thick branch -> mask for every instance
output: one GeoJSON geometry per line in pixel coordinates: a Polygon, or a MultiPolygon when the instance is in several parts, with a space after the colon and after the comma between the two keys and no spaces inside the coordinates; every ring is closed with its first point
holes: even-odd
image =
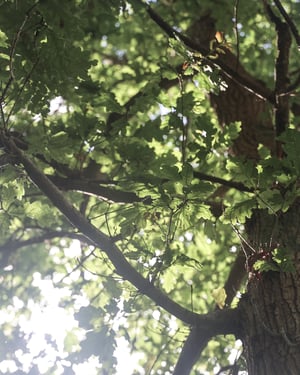
{"type": "Polygon", "coordinates": [[[67,200],[63,194],[32,162],[22,151],[18,149],[14,143],[10,139],[9,144],[11,151],[15,154],[19,161],[24,167],[30,178],[69,221],[75,227],[97,247],[101,249],[108,257],[114,266],[118,274],[133,285],[143,294],[147,296],[164,309],[184,322],[188,324],[195,325],[201,329],[210,330],[210,335],[225,334],[237,332],[238,314],[237,310],[230,310],[218,311],[208,314],[197,314],[190,311],[181,306],[168,297],[165,293],[158,289],[140,274],[126,259],[123,254],[111,238],[99,230],[93,225],[67,200]]]}
{"type": "MultiPolygon", "coordinates": [[[[55,176],[47,175],[47,176],[59,189],[64,190],[72,190],[79,191],[85,194],[94,195],[94,196],[103,198],[105,200],[113,202],[128,203],[142,202],[145,204],[151,204],[151,197],[146,197],[142,198],[137,196],[135,193],[122,191],[103,186],[98,183],[89,181],[83,179],[79,180],[80,179],[64,178],[59,176],[55,176]]],[[[253,192],[254,190],[245,186],[241,183],[226,180],[199,172],[195,171],[194,174],[195,177],[201,180],[219,184],[225,186],[229,188],[233,188],[239,191],[246,192],[253,192]]]]}

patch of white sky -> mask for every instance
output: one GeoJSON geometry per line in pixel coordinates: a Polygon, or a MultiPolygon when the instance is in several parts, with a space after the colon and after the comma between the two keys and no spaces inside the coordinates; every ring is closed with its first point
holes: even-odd
{"type": "Polygon", "coordinates": [[[66,113],[68,112],[68,108],[64,99],[60,96],[57,97],[50,101],[49,115],[52,115],[58,113],[66,113]]]}
{"type": "MultiPolygon", "coordinates": [[[[29,353],[25,353],[19,348],[15,353],[16,358],[22,363],[23,371],[28,372],[33,364],[37,365],[40,374],[46,373],[51,366],[55,365],[56,369],[56,374],[64,374],[64,366],[68,367],[72,367],[76,375],[80,375],[85,372],[91,375],[97,375],[101,366],[96,358],[90,358],[87,362],[77,365],[73,365],[66,359],[68,355],[64,350],[66,336],[69,332],[80,340],[84,339],[85,331],[79,328],[73,314],[83,306],[88,306],[89,300],[82,295],[76,296],[72,311],[65,309],[60,306],[62,301],[72,296],[72,291],[69,287],[59,288],[55,287],[54,283],[62,279],[62,275],[57,275],[54,280],[42,278],[39,272],[33,273],[32,286],[40,289],[42,299],[39,303],[29,299],[26,306],[30,312],[30,318],[25,315],[18,316],[18,311],[24,307],[24,302],[14,295],[11,306],[5,311],[0,311],[0,324],[9,323],[13,325],[18,324],[28,340],[27,345],[29,353]],[[53,347],[47,341],[50,337],[56,343],[53,347]]],[[[142,375],[144,374],[143,369],[137,364],[142,354],[131,354],[129,344],[124,337],[117,338],[117,347],[114,354],[117,359],[117,375],[130,375],[136,371],[142,375]]],[[[13,360],[5,360],[0,363],[0,373],[6,373],[17,371],[17,366],[13,360]]],[[[64,250],[66,256],[74,258],[79,255],[79,251],[80,247],[79,242],[75,240],[72,245],[64,250]]],[[[111,323],[116,331],[122,325],[126,325],[126,321],[121,312],[119,317],[111,323]]],[[[50,255],[55,258],[58,248],[54,247],[50,251],[50,255]]],[[[69,277],[74,278],[75,276],[71,274],[69,277]]]]}

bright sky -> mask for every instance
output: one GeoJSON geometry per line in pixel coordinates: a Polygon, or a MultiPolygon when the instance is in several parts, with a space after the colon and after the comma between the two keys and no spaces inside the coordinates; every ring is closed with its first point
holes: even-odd
{"type": "MultiPolygon", "coordinates": [[[[52,284],[61,281],[61,275],[57,275],[57,280],[46,279],[42,279],[41,274],[37,272],[33,274],[32,286],[40,289],[42,298],[40,304],[36,303],[31,299],[25,302],[14,296],[11,304],[6,311],[0,309],[0,325],[9,324],[13,326],[20,325],[20,329],[30,338],[27,345],[30,353],[25,355],[20,348],[15,354],[24,367],[23,371],[28,372],[33,363],[37,365],[41,375],[45,373],[52,366],[56,364],[57,374],[63,374],[64,370],[63,366],[56,360],[58,354],[61,358],[67,357],[68,353],[64,353],[64,343],[67,331],[75,334],[79,339],[84,337],[84,330],[78,328],[78,324],[71,312],[64,308],[60,307],[62,299],[66,299],[72,295],[71,289],[67,287],[63,288],[57,288],[52,284]],[[26,307],[31,313],[30,317],[23,315],[19,316],[18,313],[24,306],[26,302],[26,307]],[[55,340],[57,348],[55,350],[44,337],[48,335],[55,340]],[[44,348],[46,353],[39,354],[44,348]]],[[[139,374],[143,375],[143,370],[137,365],[138,359],[138,355],[131,355],[128,344],[124,338],[117,339],[117,347],[115,354],[118,362],[117,371],[117,375],[132,375],[135,369],[139,374]]],[[[77,375],[87,374],[92,375],[99,375],[99,364],[97,359],[92,360],[81,365],[74,365],[73,369],[77,375]]],[[[66,258],[73,259],[80,255],[80,245],[79,241],[75,240],[70,248],[63,248],[66,258]]],[[[0,363],[0,374],[13,372],[18,369],[13,361],[5,360],[0,363]]],[[[78,297],[74,304],[74,312],[78,311],[81,306],[88,306],[89,300],[83,297],[78,297]]],[[[54,261],[61,262],[61,258],[57,254],[63,250],[53,246],[50,251],[50,255],[54,261]]],[[[77,280],[79,275],[75,272],[70,275],[70,279],[77,280]]],[[[120,321],[114,322],[114,328],[118,328],[119,325],[125,322],[120,321]]],[[[71,366],[70,362],[66,361],[62,364],[66,366],[71,366]]]]}
{"type": "MultiPolygon", "coordinates": [[[[16,297],[13,297],[10,314],[0,310],[0,324],[11,322],[13,324],[19,323],[22,330],[28,335],[32,334],[28,344],[28,349],[30,349],[30,354],[24,354],[20,349],[16,354],[17,358],[24,364],[24,371],[29,371],[32,361],[37,365],[41,374],[45,373],[49,367],[56,362],[57,351],[49,345],[45,339],[45,335],[49,334],[55,339],[57,346],[57,350],[63,355],[64,342],[66,332],[74,330],[77,332],[77,322],[67,310],[59,307],[59,303],[62,297],[66,297],[71,295],[71,291],[66,288],[62,289],[54,288],[51,280],[42,280],[40,273],[35,273],[34,276],[33,286],[40,287],[44,301],[39,305],[30,300],[27,305],[31,312],[31,316],[29,320],[24,316],[16,322],[14,312],[24,307],[24,303],[16,297]],[[42,348],[46,348],[46,353],[42,356],[38,356],[42,348]],[[36,355],[38,357],[33,360],[36,355]]],[[[134,356],[130,355],[128,344],[124,338],[118,339],[118,346],[115,353],[118,360],[117,375],[131,375],[137,367],[138,356],[134,356]]],[[[91,375],[99,375],[99,370],[97,360],[91,360],[91,362],[76,366],[73,368],[76,374],[81,375],[84,373],[91,375]]],[[[18,370],[13,361],[4,361],[0,363],[0,373],[5,373],[18,370]]],[[[57,362],[57,370],[63,375],[63,367],[57,362]]],[[[139,374],[143,375],[143,370],[138,367],[139,374]]],[[[65,365],[69,364],[66,360],[65,365]]],[[[80,335],[80,330],[77,334],[80,335]]]]}

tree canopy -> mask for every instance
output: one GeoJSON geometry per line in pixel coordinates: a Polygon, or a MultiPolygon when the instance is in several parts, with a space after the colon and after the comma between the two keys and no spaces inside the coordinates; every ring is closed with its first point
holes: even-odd
{"type": "Polygon", "coordinates": [[[137,352],[140,358],[134,374],[189,374],[246,373],[247,368],[239,341],[241,314],[239,303],[248,278],[259,279],[264,272],[294,272],[295,266],[288,251],[268,239],[257,250],[248,238],[247,222],[258,209],[274,218],[272,232],[279,216],[289,211],[299,195],[300,158],[299,154],[300,80],[299,53],[300,38],[297,26],[300,21],[300,1],[178,0],[143,1],[139,0],[68,0],[2,0],[0,4],[0,76],[1,88],[0,167],[0,194],[1,334],[0,367],[9,373],[75,374],[91,362],[95,374],[114,374],[117,367],[117,343],[125,339],[132,355],[137,352]],[[43,347],[31,349],[37,333],[27,329],[26,322],[35,320],[34,311],[50,308],[53,294],[57,295],[59,308],[73,320],[73,325],[62,327],[63,337],[59,339],[50,329],[43,334],[43,347]],[[189,349],[189,342],[195,344],[196,337],[196,352],[189,349]]]}

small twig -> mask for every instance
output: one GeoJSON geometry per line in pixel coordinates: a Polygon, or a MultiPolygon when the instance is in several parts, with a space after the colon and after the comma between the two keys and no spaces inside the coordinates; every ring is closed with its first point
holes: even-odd
{"type": "Polygon", "coordinates": [[[5,114],[3,108],[3,104],[1,100],[0,104],[1,118],[3,125],[3,130],[6,129],[6,123],[5,114]]]}
{"type": "MultiPolygon", "coordinates": [[[[65,275],[57,282],[55,283],[58,285],[60,284],[73,273],[83,266],[84,262],[90,257],[93,255],[96,249],[95,247],[92,251],[91,251],[86,255],[80,259],[75,267],[74,267],[65,275]]],[[[86,238],[85,241],[86,243],[86,238]]]]}
{"type": "Polygon", "coordinates": [[[238,28],[238,14],[239,4],[239,0],[237,0],[235,1],[234,10],[234,27],[236,38],[236,51],[237,55],[236,62],[236,70],[238,70],[239,63],[240,57],[240,42],[238,28]]]}
{"type": "Polygon", "coordinates": [[[177,329],[177,330],[173,336],[169,337],[166,343],[162,346],[155,359],[151,367],[148,372],[148,375],[150,375],[154,372],[152,372],[161,355],[166,352],[169,345],[174,339],[174,338],[177,334],[179,331],[179,329],[177,329]]]}
{"type": "Polygon", "coordinates": [[[16,47],[20,38],[22,31],[25,25],[28,20],[29,16],[30,15],[26,14],[24,19],[14,38],[12,43],[9,58],[10,56],[9,63],[9,69],[11,77],[14,81],[15,78],[13,64],[14,57],[15,55],[16,47]]]}
{"type": "Polygon", "coordinates": [[[12,79],[15,79],[14,72],[13,64],[13,60],[15,55],[16,49],[18,43],[22,32],[26,24],[30,17],[32,10],[36,7],[39,2],[38,0],[37,2],[32,5],[27,11],[25,14],[25,15],[24,19],[15,36],[13,40],[10,52],[10,57],[9,66],[10,74],[12,79]]]}
{"type": "MultiPolygon", "coordinates": [[[[6,95],[12,83],[15,79],[14,70],[14,57],[16,53],[16,49],[22,32],[27,22],[31,15],[32,10],[36,7],[39,2],[39,0],[35,3],[26,11],[24,19],[21,25],[15,35],[12,42],[10,51],[9,56],[9,72],[10,76],[1,95],[0,101],[1,109],[1,117],[3,124],[3,129],[7,130],[6,129],[8,125],[9,119],[11,115],[17,101],[22,92],[27,81],[30,77],[26,77],[24,83],[18,93],[13,106],[12,107],[10,112],[6,119],[3,108],[3,104],[6,95]]],[[[31,74],[32,70],[28,73],[31,74]]]]}
{"type": "Polygon", "coordinates": [[[2,92],[0,99],[0,100],[1,105],[3,101],[4,102],[6,94],[13,80],[12,76],[10,76],[5,86],[5,87],[2,92]]]}
{"type": "Polygon", "coordinates": [[[24,80],[22,85],[19,90],[14,101],[14,103],[11,108],[7,116],[6,121],[6,126],[8,126],[9,120],[18,101],[26,85],[30,78],[33,71],[38,63],[39,59],[40,58],[37,58],[27,75],[24,80]]]}
{"type": "Polygon", "coordinates": [[[182,166],[183,166],[186,160],[186,150],[187,142],[188,126],[188,122],[186,125],[184,122],[184,98],[183,100],[184,91],[182,75],[180,74],[179,73],[178,77],[180,89],[180,93],[181,115],[181,124],[182,138],[181,142],[182,160],[182,166]]]}

